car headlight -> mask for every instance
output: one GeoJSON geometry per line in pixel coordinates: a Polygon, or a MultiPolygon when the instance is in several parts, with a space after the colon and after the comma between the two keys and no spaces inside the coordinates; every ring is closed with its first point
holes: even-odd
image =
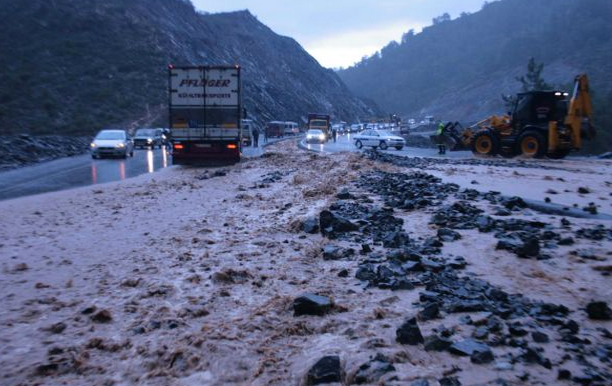
{"type": "Polygon", "coordinates": [[[319,139],[324,140],[325,139],[325,135],[324,134],[320,134],[322,135],[319,135],[319,139]]]}
{"type": "Polygon", "coordinates": [[[148,137],[147,142],[151,143],[152,141],[153,140],[149,138],[148,137]]]}
{"type": "Polygon", "coordinates": [[[125,144],[123,143],[119,143],[114,146],[117,148],[124,148],[125,146],[125,144]]]}
{"type": "Polygon", "coordinates": [[[92,143],[90,144],[91,148],[95,148],[98,146],[94,143],[92,143]]]}

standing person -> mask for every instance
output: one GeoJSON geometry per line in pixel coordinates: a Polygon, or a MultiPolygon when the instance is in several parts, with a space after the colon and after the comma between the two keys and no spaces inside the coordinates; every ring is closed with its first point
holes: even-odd
{"type": "Polygon", "coordinates": [[[332,134],[333,142],[335,143],[337,139],[337,129],[334,127],[332,127],[332,134]]]}
{"type": "Polygon", "coordinates": [[[445,129],[446,125],[441,121],[440,120],[438,127],[437,133],[439,142],[438,143],[439,154],[443,156],[446,152],[445,135],[444,137],[445,131],[445,129]]]}
{"type": "Polygon", "coordinates": [[[164,128],[162,132],[162,136],[164,145],[168,151],[172,150],[172,143],[171,132],[168,128],[164,128]]]}
{"type": "Polygon", "coordinates": [[[259,133],[259,132],[258,128],[253,125],[252,131],[253,147],[258,147],[259,133]]]}
{"type": "Polygon", "coordinates": [[[264,134],[264,143],[267,143],[268,141],[268,127],[267,125],[264,129],[263,136],[264,134]]]}

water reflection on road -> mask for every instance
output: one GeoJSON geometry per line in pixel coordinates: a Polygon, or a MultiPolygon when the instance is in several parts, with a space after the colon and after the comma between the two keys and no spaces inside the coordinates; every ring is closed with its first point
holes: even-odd
{"type": "Polygon", "coordinates": [[[139,174],[148,173],[152,173],[159,169],[168,167],[169,162],[169,152],[164,148],[158,151],[152,150],[135,151],[135,155],[134,159],[120,159],[92,160],[91,165],[91,184],[105,183],[113,181],[122,180],[139,174]]]}
{"type": "Polygon", "coordinates": [[[93,160],[89,154],[57,160],[0,173],[0,200],[76,187],[122,180],[146,173],[152,173],[158,170],[169,166],[171,158],[166,149],[154,150],[136,150],[133,156],[126,159],[105,159],[93,160]]]}

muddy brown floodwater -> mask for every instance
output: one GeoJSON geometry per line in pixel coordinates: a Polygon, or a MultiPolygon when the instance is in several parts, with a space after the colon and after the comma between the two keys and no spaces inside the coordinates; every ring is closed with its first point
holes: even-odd
{"type": "MultiPolygon", "coordinates": [[[[355,152],[324,155],[302,152],[289,142],[270,146],[264,156],[224,169],[193,169],[171,168],[125,181],[0,202],[0,385],[305,385],[308,371],[324,355],[339,355],[347,384],[355,380],[359,367],[380,352],[396,369],[380,375],[371,384],[405,385],[422,378],[435,385],[444,377],[455,377],[463,385],[492,384],[501,378],[509,384],[556,384],[560,366],[578,375],[583,368],[578,361],[568,360],[554,332],[542,351],[552,362],[552,368],[521,362],[506,363],[504,355],[514,349],[493,347],[497,361],[483,366],[447,352],[425,351],[422,346],[396,343],[396,330],[405,320],[417,315],[420,289],[393,291],[372,287],[354,277],[360,262],[368,257],[359,253],[361,245],[348,238],[331,240],[319,234],[306,234],[300,225],[337,201],[336,194],[344,189],[374,205],[385,206],[381,197],[354,184],[361,176],[374,171],[407,173],[412,170],[364,158],[355,152]],[[293,316],[292,301],[303,293],[314,293],[332,298],[333,310],[324,316],[293,316]],[[323,247],[330,245],[357,250],[356,254],[337,260],[323,260],[323,247]]],[[[441,256],[462,255],[469,265],[460,273],[486,281],[510,293],[519,293],[537,301],[566,305],[586,338],[599,347],[612,344],[600,331],[612,330],[612,322],[588,320],[584,308],[590,300],[612,300],[610,240],[575,239],[575,245],[555,249],[549,260],[521,259],[508,251],[495,249],[495,236],[472,230],[461,230],[462,240],[444,244],[441,256]],[[587,248],[596,259],[573,253],[587,248]]],[[[554,181],[555,200],[582,204],[589,199],[576,194],[575,181],[593,181],[596,191],[590,195],[604,211],[610,212],[610,185],[597,176],[593,164],[564,161],[559,169],[542,171],[433,166],[429,172],[457,183],[482,178],[474,188],[484,190],[499,177],[500,186],[554,181]]],[[[405,212],[395,209],[393,215],[404,220],[403,229],[414,239],[431,237],[438,228],[430,224],[433,208],[405,212]]],[[[454,331],[453,340],[469,337],[473,330],[459,314],[449,314],[440,319],[418,322],[424,337],[442,325],[454,331]]],[[[516,218],[558,223],[560,218],[526,210],[516,214],[516,218]]],[[[604,374],[612,373],[609,357],[583,359],[604,374]]],[[[571,219],[576,228],[610,223],[571,219]]],[[[375,255],[387,253],[382,244],[369,242],[375,255]]],[[[471,320],[487,317],[486,313],[472,312],[471,320]]],[[[485,202],[476,205],[491,211],[485,202]]]]}

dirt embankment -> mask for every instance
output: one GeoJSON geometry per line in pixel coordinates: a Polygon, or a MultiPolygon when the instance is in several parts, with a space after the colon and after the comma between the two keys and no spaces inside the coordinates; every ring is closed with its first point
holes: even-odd
{"type": "Polygon", "coordinates": [[[20,135],[18,136],[0,136],[0,152],[2,156],[0,159],[0,171],[16,168],[50,160],[82,154],[88,151],[91,137],[58,136],[40,136],[20,135]]]}
{"type": "Polygon", "coordinates": [[[407,385],[556,384],[559,377],[581,384],[606,384],[612,372],[610,331],[609,308],[595,301],[610,302],[611,229],[609,223],[540,215],[522,206],[519,200],[504,201],[483,186],[498,173],[519,183],[555,180],[554,200],[582,203],[588,195],[604,210],[611,190],[605,183],[592,186],[590,193],[578,193],[565,178],[598,179],[590,165],[544,169],[540,178],[534,168],[507,173],[503,166],[455,167],[445,175],[446,164],[401,165],[353,154],[318,155],[298,151],[291,142],[271,146],[265,156],[230,168],[210,170],[172,168],[123,182],[0,202],[0,252],[2,300],[0,310],[0,383],[8,385],[60,384],[123,385],[290,385],[323,383],[407,385]],[[445,183],[445,178],[463,181],[480,191],[445,183]]]}

